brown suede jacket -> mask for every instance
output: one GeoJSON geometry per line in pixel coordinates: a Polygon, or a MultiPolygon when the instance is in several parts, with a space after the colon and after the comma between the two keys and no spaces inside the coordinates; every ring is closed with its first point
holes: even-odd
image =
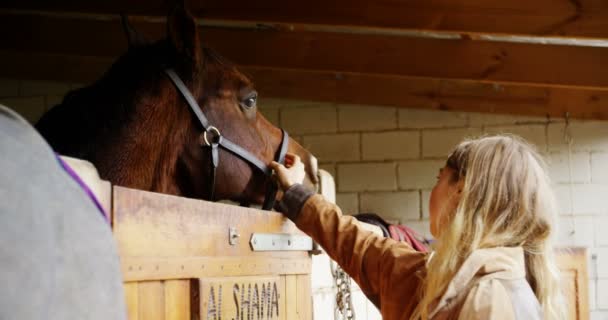
{"type": "MultiPolygon", "coordinates": [[[[384,320],[401,319],[409,319],[419,300],[419,289],[426,270],[425,265],[427,254],[417,252],[405,243],[382,237],[363,229],[353,217],[343,215],[337,206],[327,201],[320,195],[315,195],[300,185],[293,185],[285,194],[276,208],[294,221],[298,227],[323,247],[329,256],[337,262],[359,285],[364,293],[379,309],[384,320]]],[[[542,313],[538,302],[525,277],[525,264],[522,247],[514,248],[493,248],[476,250],[467,258],[451,282],[443,296],[437,300],[436,307],[431,312],[431,319],[487,319],[500,320],[523,319],[542,319],[542,313]]]]}

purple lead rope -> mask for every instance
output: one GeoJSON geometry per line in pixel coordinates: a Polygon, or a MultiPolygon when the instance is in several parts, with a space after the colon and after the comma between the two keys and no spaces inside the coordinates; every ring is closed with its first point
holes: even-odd
{"type": "Polygon", "coordinates": [[[62,167],[79,185],[93,202],[96,206],[106,222],[109,224],[109,216],[105,209],[100,202],[93,192],[88,186],[72,168],[56,153],[56,157],[59,163],[62,167]]]}

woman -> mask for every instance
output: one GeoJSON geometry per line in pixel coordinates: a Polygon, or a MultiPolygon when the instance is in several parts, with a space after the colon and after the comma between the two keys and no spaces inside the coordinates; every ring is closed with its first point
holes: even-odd
{"type": "Polygon", "coordinates": [[[559,273],[554,260],[552,243],[556,206],[542,159],[530,145],[518,138],[510,136],[491,136],[463,142],[455,148],[440,171],[431,194],[429,207],[431,231],[437,240],[433,253],[427,255],[416,252],[405,244],[379,237],[360,228],[353,218],[342,215],[339,208],[307,190],[299,184],[305,175],[303,166],[297,157],[291,155],[285,165],[272,164],[284,195],[278,209],[284,213],[324,248],[355,280],[366,294],[379,308],[385,320],[398,319],[563,319],[565,313],[559,285],[559,273]]]}

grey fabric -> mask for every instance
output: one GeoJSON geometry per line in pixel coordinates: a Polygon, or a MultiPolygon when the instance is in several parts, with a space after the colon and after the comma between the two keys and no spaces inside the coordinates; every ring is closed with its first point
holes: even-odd
{"type": "Polygon", "coordinates": [[[295,221],[302,208],[304,203],[315,193],[309,190],[301,184],[294,184],[287,190],[279,203],[275,207],[276,210],[281,212],[287,216],[290,220],[295,221]]]}
{"type": "Polygon", "coordinates": [[[5,107],[0,106],[0,282],[0,319],[126,319],[124,296],[117,252],[110,228],[92,202],[76,183],[60,167],[50,147],[26,121],[5,107]]]}

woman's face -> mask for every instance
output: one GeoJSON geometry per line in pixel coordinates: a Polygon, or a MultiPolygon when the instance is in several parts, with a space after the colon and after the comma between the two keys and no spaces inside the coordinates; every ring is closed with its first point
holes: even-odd
{"type": "Polygon", "coordinates": [[[436,238],[438,238],[446,223],[449,219],[449,215],[455,211],[458,204],[463,183],[462,178],[459,182],[452,179],[456,173],[455,170],[445,166],[440,169],[437,177],[437,181],[431,193],[429,202],[430,226],[431,234],[436,238]]]}

